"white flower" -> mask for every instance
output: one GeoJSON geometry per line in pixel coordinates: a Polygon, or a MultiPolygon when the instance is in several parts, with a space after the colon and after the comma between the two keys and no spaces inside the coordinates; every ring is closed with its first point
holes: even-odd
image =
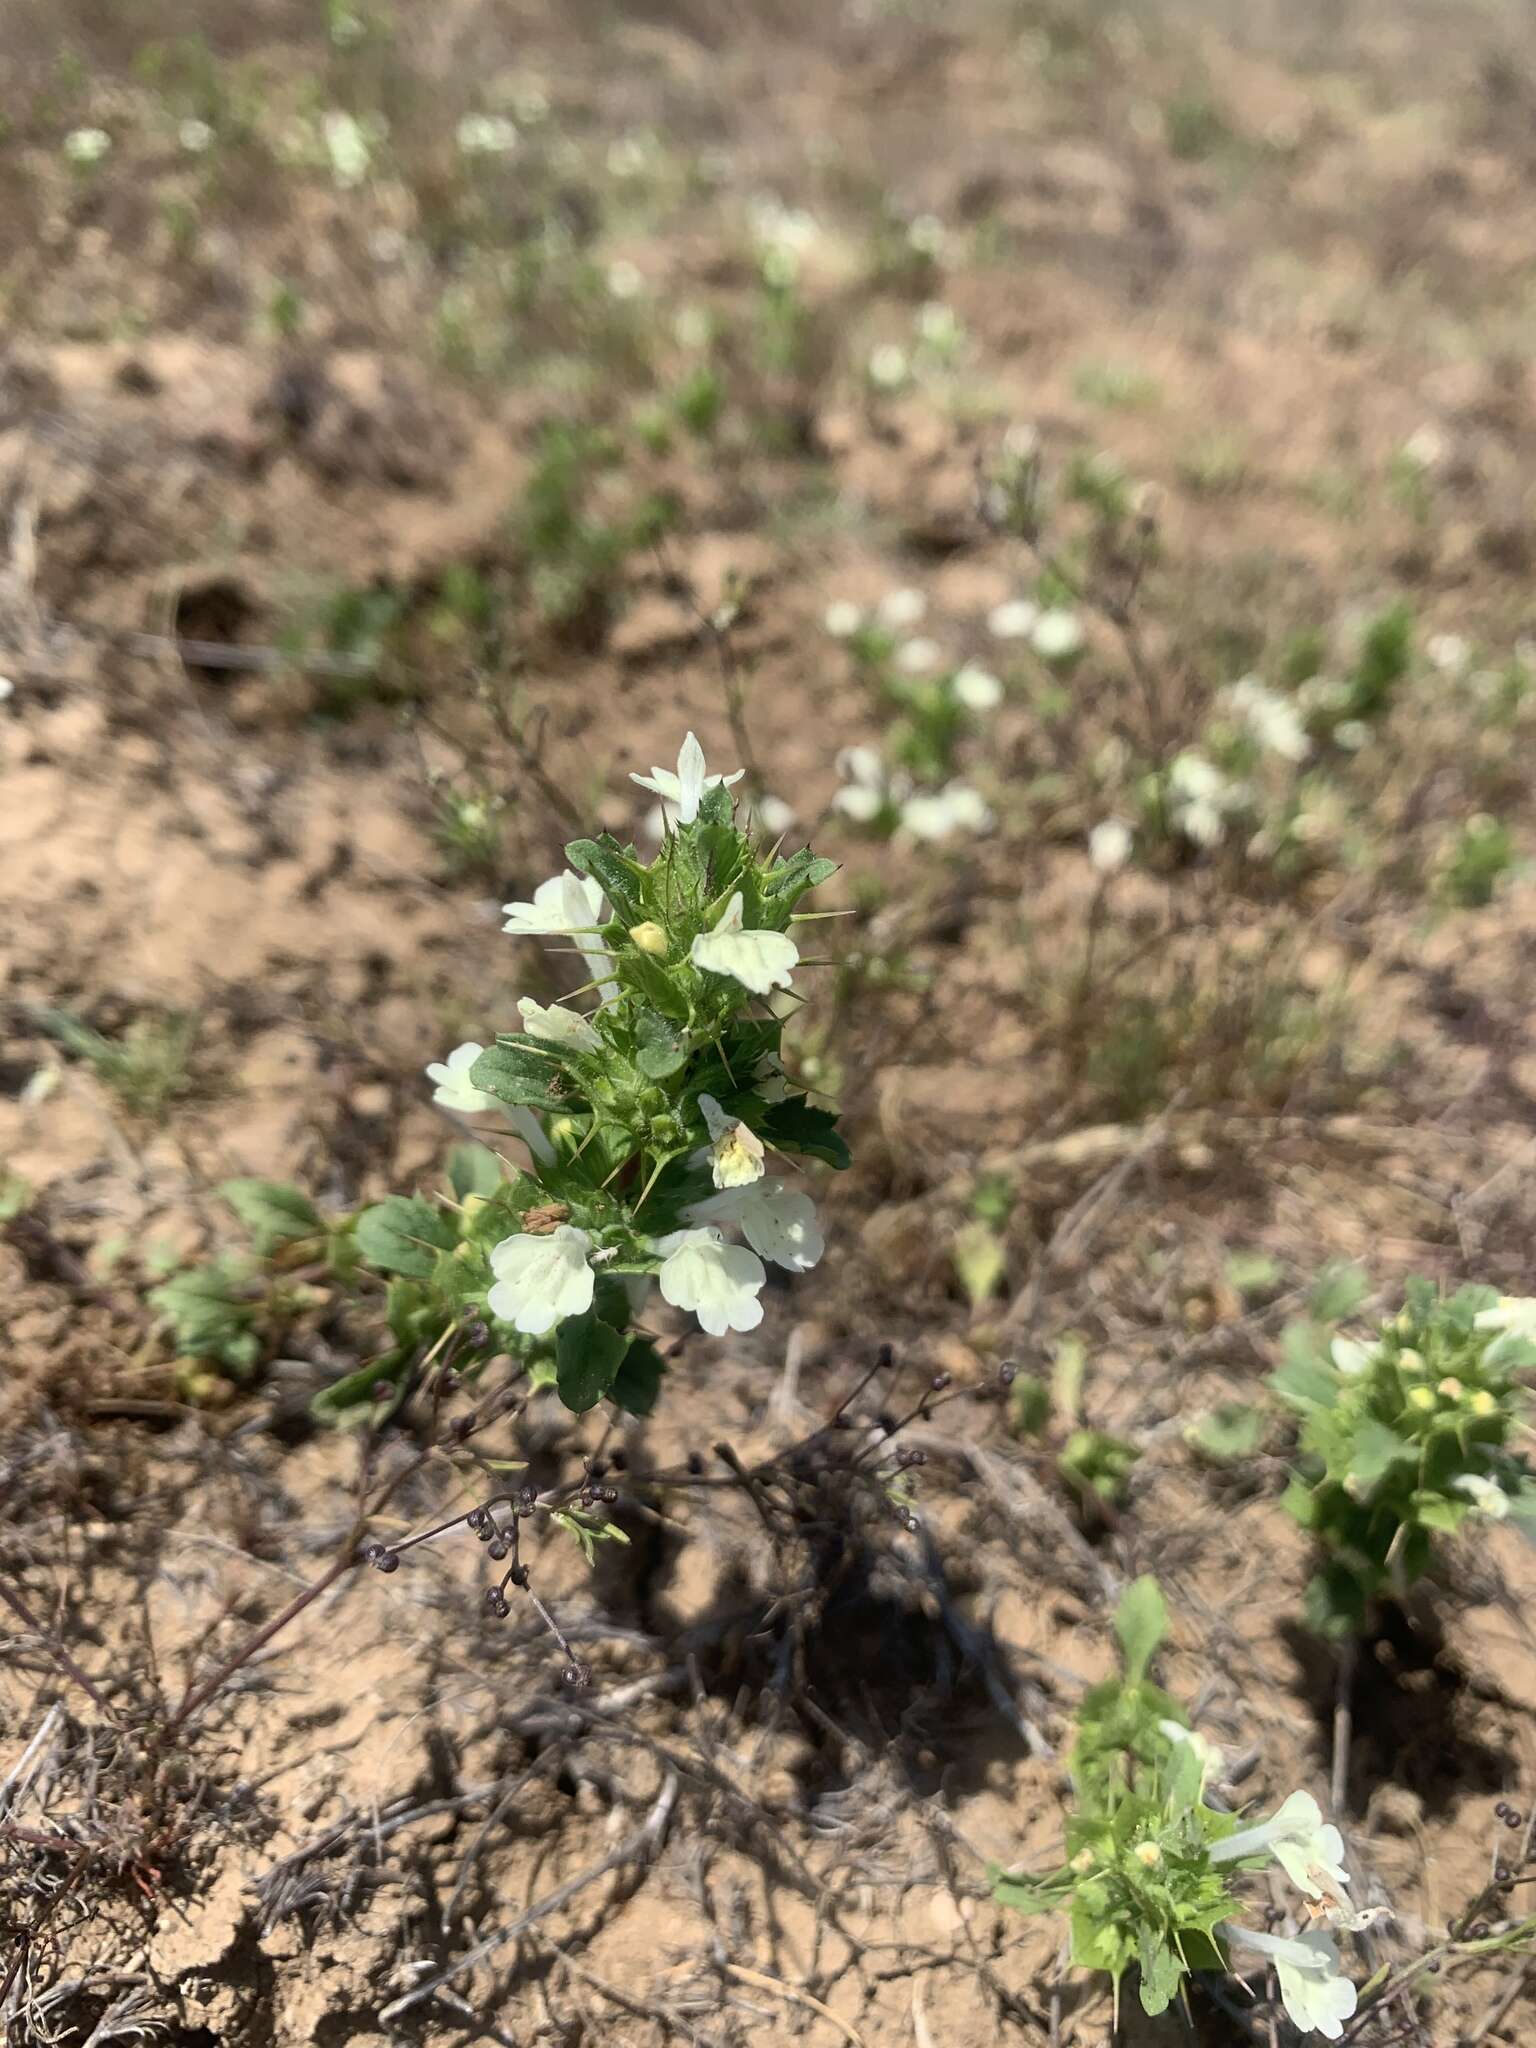
{"type": "Polygon", "coordinates": [[[633,300],[640,295],[644,287],[644,276],[635,264],[627,259],[618,259],[609,265],[606,276],[607,289],[613,298],[623,301],[633,300]]]}
{"type": "Polygon", "coordinates": [[[367,134],[353,115],[341,110],[330,110],[323,115],[321,123],[322,138],[333,176],[338,186],[349,188],[361,183],[368,175],[371,165],[371,150],[367,134]]]}
{"type": "Polygon", "coordinates": [[[655,793],[666,802],[677,805],[679,822],[685,825],[693,823],[698,817],[701,799],[706,790],[722,785],[729,787],[742,779],[745,769],[728,776],[708,774],[703,750],[695,735],[689,730],[681,747],[675,772],[653,765],[650,777],[632,773],[630,780],[655,793]]]}
{"type": "Polygon", "coordinates": [[[1467,1474],[1458,1477],[1452,1482],[1455,1489],[1465,1494],[1473,1503],[1475,1509],[1493,1519],[1501,1520],[1508,1516],[1510,1504],[1508,1495],[1498,1483],[1482,1476],[1467,1474]]]}
{"type": "Polygon", "coordinates": [[[1332,1341],[1330,1348],[1332,1362],[1338,1370],[1351,1377],[1363,1371],[1376,1355],[1377,1346],[1337,1335],[1332,1341]]]}
{"type": "Polygon", "coordinates": [[[81,166],[91,166],[102,160],[112,148],[112,138],[105,130],[95,127],[84,127],[70,132],[65,138],[63,145],[64,154],[71,162],[81,166]]]}
{"type": "Polygon", "coordinates": [[[1243,1830],[1212,1845],[1209,1859],[1216,1865],[1271,1852],[1298,1888],[1311,1899],[1347,1894],[1349,1876],[1342,1863],[1344,1842],[1337,1828],[1323,1821],[1316,1799],[1300,1789],[1289,1796],[1270,1820],[1243,1830]]]}
{"type": "Polygon", "coordinates": [[[498,1099],[472,1086],[469,1077],[470,1071],[485,1049],[477,1042],[466,1042],[448,1054],[446,1061],[430,1063],[425,1070],[427,1077],[435,1083],[433,1101],[444,1108],[463,1114],[475,1114],[500,1108],[498,1099]]]}
{"type": "Polygon", "coordinates": [[[195,118],[186,118],[179,124],[178,137],[181,148],[188,153],[197,154],[205,152],[211,145],[214,138],[214,131],[208,122],[195,118]]]}
{"type": "Polygon", "coordinates": [[[893,631],[902,631],[921,622],[927,611],[927,601],[925,595],[915,587],[905,586],[888,591],[879,601],[876,608],[880,623],[893,631]]]}
{"type": "Polygon", "coordinates": [[[749,1186],[725,1191],[691,1206],[686,1212],[688,1221],[738,1227],[759,1256],[791,1271],[804,1272],[817,1265],[824,1252],[824,1240],[811,1197],[801,1191],[789,1190],[778,1179],[766,1178],[749,1186]]]}
{"type": "Polygon", "coordinates": [[[927,843],[939,843],[961,832],[980,834],[988,830],[994,821],[992,813],[977,791],[957,781],[938,792],[922,792],[909,798],[901,807],[901,825],[915,839],[927,843]]]}
{"type": "Polygon", "coordinates": [[[1200,1762],[1202,1785],[1207,1782],[1224,1761],[1219,1747],[1202,1734],[1172,1720],[1159,1720],[1158,1726],[1161,1733],[1171,1742],[1188,1744],[1200,1762]]]}
{"type": "Polygon", "coordinates": [[[543,1164],[552,1164],[557,1156],[540,1120],[532,1109],[523,1105],[501,1105],[502,1113],[515,1132],[523,1141],[536,1161],[543,1164]]]}
{"type": "Polygon", "coordinates": [[[1212,764],[1195,751],[1185,751],[1176,757],[1169,770],[1169,789],[1173,800],[1172,813],[1175,826],[1198,845],[1210,847],[1219,843],[1225,831],[1224,806],[1231,801],[1236,791],[1212,764]]]}
{"type": "Polygon", "coordinates": [[[896,652],[896,666],[906,674],[923,674],[936,668],[943,662],[943,651],[939,644],[931,638],[922,637],[904,641],[896,652]]]}
{"type": "Polygon", "coordinates": [[[567,870],[536,887],[532,902],[514,902],[501,906],[507,921],[502,930],[515,936],[573,936],[594,931],[604,920],[605,902],[600,884],[567,870]]]}
{"type": "Polygon", "coordinates": [[[0,705],[13,698],[15,687],[13,680],[8,676],[0,675],[0,705]]]}
{"type": "Polygon", "coordinates": [[[1371,728],[1367,722],[1360,720],[1344,720],[1334,727],[1332,736],[1339,746],[1350,752],[1358,752],[1366,746],[1371,737],[1371,728]]]}
{"type": "Polygon", "coordinates": [[[1471,659],[1471,648],[1466,638],[1453,634],[1438,634],[1429,637],[1425,643],[1425,653],[1432,666],[1444,674],[1458,674],[1466,669],[1471,659]]]}
{"type": "Polygon", "coordinates": [[[922,342],[940,356],[951,356],[958,349],[963,333],[961,323],[951,307],[939,301],[929,301],[920,308],[916,323],[918,333],[922,342]]]}
{"type": "Polygon", "coordinates": [[[899,802],[910,786],[904,777],[890,777],[878,748],[861,745],[840,750],[836,758],[836,765],[845,782],[831,800],[831,808],[857,823],[870,824],[890,802],[899,802]]]}
{"type": "Polygon", "coordinates": [[[712,1176],[716,1189],[736,1189],[763,1178],[765,1150],[762,1142],[745,1123],[728,1115],[713,1095],[701,1094],[699,1104],[711,1140],[712,1176]]]}
{"type": "Polygon", "coordinates": [[[601,1051],[602,1041],[588,1020],[578,1012],[559,1004],[542,1006],[531,998],[521,998],[517,1005],[525,1033],[532,1038],[573,1047],[585,1051],[601,1051]]]}
{"type": "Polygon", "coordinates": [[[1447,451],[1446,441],[1440,430],[1431,424],[1425,423],[1416,429],[1402,445],[1401,453],[1412,465],[1424,470],[1434,469],[1444,461],[1447,451]]]}
{"type": "Polygon", "coordinates": [[[1250,675],[1239,679],[1226,693],[1229,706],[1248,728],[1261,747],[1293,762],[1301,762],[1311,750],[1311,743],[1301,720],[1288,700],[1250,675]]]}
{"type": "Polygon", "coordinates": [[[1354,1985],[1340,1973],[1338,1950],[1331,1933],[1315,1928],[1295,1937],[1274,1936],[1223,1921],[1215,1932],[1230,1945],[1249,1948],[1275,1962],[1283,2005],[1292,2022],[1303,2032],[1316,2031],[1331,2040],[1341,2039],[1343,2022],[1353,2014],[1358,2000],[1354,1985]]]}
{"type": "Polygon", "coordinates": [[[1129,826],[1118,819],[1110,818],[1102,821],[1091,830],[1088,840],[1088,848],[1091,864],[1100,874],[1109,875],[1117,872],[1125,866],[1133,850],[1133,834],[1129,826]]]}
{"type": "Polygon", "coordinates": [[[1001,681],[989,671],[973,663],[967,663],[959,669],[953,677],[951,686],[956,697],[966,708],[976,713],[982,713],[996,708],[1002,701],[1004,692],[1001,681]]]}
{"type": "Polygon", "coordinates": [[[850,638],[860,630],[864,622],[864,614],[861,607],[849,600],[836,600],[828,606],[824,615],[825,630],[833,637],[843,639],[850,638]]]}
{"type": "Polygon", "coordinates": [[[466,155],[507,153],[515,147],[518,139],[517,129],[511,120],[503,115],[470,113],[462,117],[457,126],[456,139],[459,150],[466,155]]]}
{"type": "Polygon", "coordinates": [[[992,609],[988,616],[988,629],[996,639],[1024,639],[1031,636],[1040,617],[1040,610],[1037,604],[1027,599],[1015,599],[1000,604],[992,609]]]}
{"type": "Polygon", "coordinates": [[[1050,663],[1066,663],[1072,661],[1082,652],[1085,642],[1083,629],[1076,613],[1063,607],[1042,611],[1034,622],[1030,637],[1034,651],[1043,660],[1050,663]]]}
{"type": "Polygon", "coordinates": [[[765,793],[750,804],[748,814],[749,822],[754,823],[771,838],[777,838],[791,829],[797,821],[797,813],[786,801],[770,793],[765,793]]]}
{"type": "Polygon", "coordinates": [[[689,956],[694,965],[706,971],[731,977],[758,995],[765,995],[775,987],[790,987],[792,972],[799,959],[797,944],[787,933],[743,928],[743,897],[739,890],[733,894],[712,931],[694,938],[689,956]]]}
{"type": "Polygon", "coordinates": [[[695,1314],[703,1330],[718,1337],[730,1330],[745,1332],[761,1323],[763,1311],[758,1297],[767,1277],[760,1258],[744,1247],[727,1244],[716,1229],[705,1226],[678,1231],[658,1241],[656,1249],[664,1259],[658,1277],[660,1290],[667,1303],[695,1314]]]}
{"type": "Polygon", "coordinates": [[[885,343],[872,350],[868,363],[868,375],[871,383],[881,390],[890,391],[898,389],[907,382],[909,371],[907,352],[896,343],[885,343]]]}
{"type": "Polygon", "coordinates": [[[915,217],[909,225],[907,235],[909,245],[918,252],[935,258],[942,252],[947,238],[944,223],[934,214],[923,214],[915,217]]]}
{"type": "Polygon", "coordinates": [[[492,1313],[526,1335],[543,1335],[566,1318],[585,1313],[593,1302],[595,1282],[588,1256],[592,1240],[586,1231],[562,1224],[546,1235],[516,1234],[495,1244],[489,1256],[496,1283],[488,1290],[487,1304],[492,1313]]]}
{"type": "Polygon", "coordinates": [[[1509,1333],[1536,1342],[1536,1297],[1523,1298],[1505,1296],[1494,1306],[1479,1312],[1475,1319],[1476,1327],[1509,1333]]]}

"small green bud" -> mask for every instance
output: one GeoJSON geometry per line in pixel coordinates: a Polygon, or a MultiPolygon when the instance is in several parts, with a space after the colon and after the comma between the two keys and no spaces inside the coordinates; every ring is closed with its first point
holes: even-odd
{"type": "Polygon", "coordinates": [[[1405,1348],[1397,1355],[1397,1363],[1400,1370],[1407,1373],[1415,1373],[1424,1370],[1424,1360],[1419,1352],[1411,1348],[1405,1348]]]}
{"type": "Polygon", "coordinates": [[[660,925],[652,921],[646,921],[629,929],[628,936],[637,949],[654,957],[665,958],[669,949],[667,934],[660,925]]]}
{"type": "Polygon", "coordinates": [[[1487,1390],[1479,1390],[1471,1395],[1468,1405],[1473,1414],[1480,1417],[1488,1417],[1497,1412],[1498,1403],[1495,1396],[1487,1390]]]}
{"type": "Polygon", "coordinates": [[[684,1135],[683,1128],[676,1118],[670,1115],[661,1115],[651,1119],[648,1131],[649,1140],[657,1149],[668,1150],[680,1144],[684,1135]]]}
{"type": "Polygon", "coordinates": [[[1464,1391],[1462,1382],[1454,1376],[1447,1376],[1438,1383],[1438,1392],[1443,1396],[1452,1400],[1459,1400],[1464,1391]]]}
{"type": "Polygon", "coordinates": [[[1137,1861],[1149,1870],[1159,1867],[1162,1862],[1162,1852],[1159,1844],[1153,1841],[1145,1841],[1136,1845],[1133,1853],[1137,1861]]]}
{"type": "Polygon", "coordinates": [[[1421,1411],[1432,1412],[1436,1406],[1436,1397],[1433,1391],[1426,1387],[1420,1386],[1410,1389],[1407,1398],[1409,1405],[1421,1411]]]}

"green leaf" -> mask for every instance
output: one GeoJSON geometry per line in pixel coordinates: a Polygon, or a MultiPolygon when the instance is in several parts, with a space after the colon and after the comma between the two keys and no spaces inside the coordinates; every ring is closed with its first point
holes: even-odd
{"type": "Polygon", "coordinates": [[[627,1338],[591,1311],[582,1315],[568,1318],[559,1325],[556,1346],[557,1387],[562,1400],[573,1413],[586,1413],[611,1390],[629,1348],[627,1338]]]}
{"type": "Polygon", "coordinates": [[[489,1198],[502,1184],[504,1176],[501,1160],[488,1147],[474,1142],[456,1145],[450,1152],[448,1162],[448,1177],[454,1197],[462,1204],[471,1194],[489,1198]]]}
{"type": "Polygon", "coordinates": [[[534,1051],[525,1037],[499,1037],[496,1045],[484,1051],[469,1070],[472,1085],[510,1105],[532,1107],[552,1111],[568,1111],[573,1105],[573,1093],[563,1068],[555,1053],[534,1051]]]}
{"type": "Polygon", "coordinates": [[[1156,1580],[1149,1575],[1143,1575],[1133,1582],[1122,1595],[1114,1619],[1114,1627],[1124,1655],[1127,1680],[1138,1684],[1145,1675],[1151,1659],[1167,1632],[1167,1609],[1156,1580]]]}
{"type": "Polygon", "coordinates": [[[0,1223],[8,1222],[25,1211],[31,1202],[34,1193],[31,1183],[24,1177],[7,1169],[0,1169],[0,1223]]]}
{"type": "Polygon", "coordinates": [[[399,1350],[391,1352],[320,1390],[311,1398],[310,1413],[316,1421],[334,1425],[355,1423],[370,1419],[385,1420],[398,1406],[403,1390],[408,1362],[407,1355],[399,1350]],[[387,1404],[376,1399],[376,1390],[382,1385],[393,1385],[395,1394],[387,1404]]]}
{"type": "Polygon", "coordinates": [[[325,1224],[309,1198],[293,1185],[256,1178],[232,1178],[220,1184],[217,1191],[248,1229],[256,1252],[267,1255],[289,1242],[324,1234],[325,1224]]]}
{"type": "Polygon", "coordinates": [[[636,1063],[640,1070],[653,1080],[663,1080],[678,1072],[686,1063],[691,1049],[686,1035],[665,1018],[651,1011],[644,1011],[636,1019],[635,1034],[638,1049],[636,1063]]]}
{"type": "Polygon", "coordinates": [[[759,1135],[778,1149],[819,1159],[839,1170],[847,1169],[852,1163],[848,1148],[838,1132],[836,1114],[812,1106],[804,1096],[794,1096],[770,1105],[756,1127],[759,1135]]]}
{"type": "Polygon", "coordinates": [[[1404,1439],[1374,1417],[1366,1416],[1358,1423],[1349,1460],[1350,1474],[1364,1485],[1373,1486],[1396,1464],[1402,1462],[1416,1463],[1419,1455],[1417,1447],[1404,1439]]]}
{"type": "Polygon", "coordinates": [[[1266,1419],[1257,1408],[1245,1403],[1223,1403],[1216,1409],[1192,1422],[1184,1431],[1185,1443],[1215,1464],[1238,1462],[1254,1455],[1263,1439],[1266,1419]]]}
{"type": "Polygon", "coordinates": [[[1274,1395],[1302,1411],[1315,1407],[1332,1408],[1338,1400],[1339,1380],[1336,1369],[1319,1357],[1311,1325],[1291,1324],[1281,1339],[1286,1361],[1270,1376],[1267,1384],[1274,1395]]]}
{"type": "Polygon", "coordinates": [[[1143,2009],[1150,2016],[1155,2016],[1165,2011],[1176,1994],[1183,1971],[1183,1965],[1173,1948],[1145,1929],[1141,1932],[1138,1948],[1138,1961],[1140,1968],[1140,1998],[1143,2009]]]}
{"type": "Polygon", "coordinates": [[[760,882],[763,899],[772,899],[776,909],[792,908],[801,896],[822,884],[837,872],[838,863],[824,857],[816,856],[806,847],[765,874],[760,882]]]}
{"type": "Polygon", "coordinates": [[[1355,1313],[1368,1294],[1368,1282],[1364,1270],[1354,1262],[1338,1261],[1325,1266],[1314,1283],[1310,1303],[1310,1313],[1317,1322],[1330,1323],[1341,1321],[1355,1313]]]}
{"type": "Polygon", "coordinates": [[[733,823],[734,809],[730,791],[722,782],[705,790],[701,796],[698,817],[707,826],[728,827],[733,823]]]}
{"type": "Polygon", "coordinates": [[[688,999],[682,987],[662,960],[634,948],[625,948],[614,965],[614,972],[622,985],[640,998],[656,1013],[682,1021],[688,1015],[688,999]]]}
{"type": "Polygon", "coordinates": [[[609,1398],[625,1412],[639,1416],[649,1415],[654,1408],[666,1368],[666,1361],[647,1338],[635,1338],[630,1343],[616,1377],[608,1391],[609,1398]]]}
{"type": "Polygon", "coordinates": [[[566,844],[565,852],[573,867],[600,882],[616,917],[628,928],[644,919],[644,869],[628,855],[610,835],[604,834],[599,840],[579,839],[566,844]]]}
{"type": "Polygon", "coordinates": [[[432,1276],[439,1252],[453,1249],[458,1239],[452,1222],[443,1213],[419,1197],[392,1196],[359,1214],[354,1228],[359,1251],[378,1268],[421,1280],[432,1276]]]}

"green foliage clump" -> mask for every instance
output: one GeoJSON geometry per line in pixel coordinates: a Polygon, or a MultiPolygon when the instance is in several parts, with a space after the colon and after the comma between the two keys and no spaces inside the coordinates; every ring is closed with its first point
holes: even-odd
{"type": "Polygon", "coordinates": [[[1301,1466],[1288,1491],[1285,1504],[1319,1544],[1324,1562],[1308,1590],[1307,1617],[1317,1630],[1339,1637],[1362,1629],[1378,1596],[1402,1596],[1432,1565],[1436,1537],[1454,1533],[1472,1515],[1536,1522],[1536,1476],[1511,1446],[1528,1404],[1520,1375],[1536,1363],[1536,1304],[1502,1300],[1489,1288],[1469,1285],[1446,1297],[1428,1280],[1410,1282],[1404,1307],[1367,1341],[1328,1336],[1323,1318],[1292,1326],[1285,1339],[1286,1360],[1269,1382],[1274,1393],[1302,1417],[1301,1466]]]}

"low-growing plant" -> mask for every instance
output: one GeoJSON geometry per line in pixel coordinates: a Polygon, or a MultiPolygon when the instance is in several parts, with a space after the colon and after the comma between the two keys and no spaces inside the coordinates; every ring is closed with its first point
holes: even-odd
{"type": "Polygon", "coordinates": [[[1183,1708],[1148,1675],[1166,1631],[1166,1609],[1154,1579],[1143,1577],[1126,1589],[1114,1618],[1124,1672],[1085,1693],[1068,1764],[1073,1798],[1060,1866],[1037,1878],[994,1872],[994,1894],[1000,1903],[1026,1913],[1061,1912],[1069,1918],[1071,1963],[1111,1976],[1117,2025],[1121,1980],[1134,1968],[1143,2010],[1154,2015],[1166,2010],[1196,1972],[1228,1970],[1231,1950],[1249,1949],[1274,1966],[1285,2011],[1298,2029],[1338,2040],[1357,2003],[1356,1989],[1341,1969],[1334,1928],[1359,1929],[1377,1916],[1350,1907],[1342,1838],[1304,1789],[1291,1794],[1268,1821],[1248,1826],[1207,1798],[1207,1786],[1220,1760],[1209,1742],[1192,1729],[1183,1708]],[[1291,1936],[1244,1927],[1236,1879],[1277,1864],[1302,1896],[1298,1908],[1308,1925],[1291,1936]]]}
{"type": "Polygon", "coordinates": [[[129,1113],[151,1123],[163,1120],[173,1102],[188,1093],[192,1085],[191,1062],[197,1035],[197,1019],[183,1013],[147,1014],[134,1018],[118,1036],[109,1036],[91,1028],[67,1011],[52,1008],[39,1013],[39,1023],[70,1053],[86,1061],[129,1113]]]}
{"type": "Polygon", "coordinates": [[[1366,1339],[1329,1334],[1326,1316],[1293,1325],[1285,1335],[1286,1360],[1270,1380],[1271,1390],[1302,1418],[1299,1466],[1285,1503],[1319,1546],[1322,1563],[1307,1592],[1309,1624],[1327,1636],[1352,1637],[1366,1626],[1379,1597],[1403,1598],[1434,1563],[1437,1538],[1456,1533],[1470,1517],[1513,1518],[1536,1531],[1536,1475],[1513,1444],[1530,1406],[1521,1376],[1536,1364],[1536,1301],[1502,1298],[1487,1287],[1467,1286],[1446,1297],[1427,1279],[1409,1282],[1404,1307],[1366,1339]]]}
{"type": "MultiPolygon", "coordinates": [[[[769,1154],[848,1164],[834,1113],[813,1104],[780,1063],[785,1016],[800,959],[797,903],[835,869],[808,850],[764,852],[736,820],[729,778],[709,774],[692,733],[672,770],[637,778],[667,808],[663,844],[648,863],[607,834],[569,844],[570,868],[506,909],[509,934],[553,940],[586,966],[592,1009],[521,999],[519,1029],[460,1046],[427,1069],[439,1105],[463,1118],[499,1114],[528,1157],[521,1167],[481,1143],[455,1150],[444,1195],[399,1194],[340,1218],[326,1219],[300,1190],[257,1180],[224,1185],[275,1288],[323,1284],[382,1307],[383,1336],[371,1360],[316,1396],[316,1413],[333,1420],[401,1401],[433,1362],[450,1354],[460,1378],[506,1363],[580,1414],[604,1399],[637,1414],[653,1406],[664,1364],[642,1317],[652,1285],[716,1336],[760,1323],[767,1261],[800,1273],[820,1260],[824,1244],[811,1197],[768,1170],[769,1154]]],[[[171,1279],[154,1294],[184,1354],[245,1373],[255,1364],[265,1308],[246,1268],[222,1260],[171,1279]]]]}

